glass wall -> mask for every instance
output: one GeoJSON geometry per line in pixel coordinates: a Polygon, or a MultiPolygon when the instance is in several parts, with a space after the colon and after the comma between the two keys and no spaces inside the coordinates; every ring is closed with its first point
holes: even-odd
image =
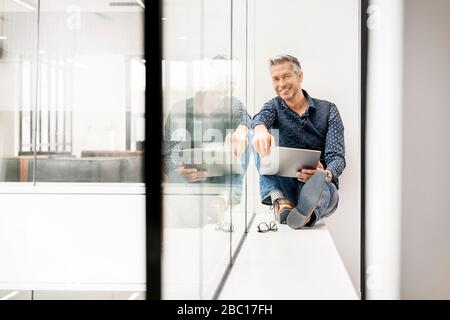
{"type": "Polygon", "coordinates": [[[250,158],[250,152],[248,135],[251,118],[247,104],[247,67],[248,63],[247,42],[247,1],[226,1],[220,0],[202,1],[172,0],[163,2],[163,83],[164,105],[164,184],[163,299],[210,299],[215,297],[220,282],[236,251],[237,246],[246,231],[247,211],[247,186],[246,173],[250,158]]]}
{"type": "Polygon", "coordinates": [[[0,13],[2,17],[0,28],[1,72],[2,84],[1,120],[3,133],[1,146],[2,166],[1,181],[32,182],[143,182],[143,166],[145,67],[143,40],[143,8],[135,2],[133,6],[107,1],[56,1],[52,0],[30,1],[1,0],[0,13]]]}
{"type": "Polygon", "coordinates": [[[0,254],[2,258],[0,269],[0,299],[145,299],[145,195],[144,176],[145,98],[144,15],[145,1],[127,2],[96,0],[0,0],[0,126],[0,183],[0,197],[3,207],[0,217],[0,254]]]}
{"type": "Polygon", "coordinates": [[[38,22],[37,1],[30,1],[28,5],[24,6],[13,1],[1,0],[0,5],[0,87],[1,92],[0,107],[0,181],[16,182],[23,181],[29,181],[28,174],[28,159],[22,156],[21,150],[31,152],[33,137],[32,122],[36,100],[36,76],[37,66],[36,62],[37,50],[37,26],[38,22]]]}

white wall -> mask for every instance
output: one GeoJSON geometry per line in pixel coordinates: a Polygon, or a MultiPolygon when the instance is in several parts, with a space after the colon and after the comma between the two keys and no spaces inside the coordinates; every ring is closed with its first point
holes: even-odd
{"type": "Polygon", "coordinates": [[[370,27],[368,102],[367,221],[367,251],[368,255],[367,286],[369,299],[450,299],[450,257],[449,253],[450,235],[449,231],[450,220],[449,209],[450,171],[448,167],[450,161],[449,130],[450,111],[448,104],[450,100],[450,38],[448,34],[450,27],[450,3],[445,0],[422,1],[418,0],[372,0],[370,27]]]}
{"type": "Polygon", "coordinates": [[[450,134],[450,110],[449,106],[450,96],[450,18],[450,2],[446,0],[435,0],[429,1],[409,0],[405,1],[404,70],[403,149],[402,183],[401,292],[401,299],[450,299],[450,208],[449,192],[450,188],[450,145],[448,141],[450,134]]]}
{"type": "MultiPolygon", "coordinates": [[[[304,74],[303,87],[314,97],[331,101],[336,103],[344,123],[347,167],[340,179],[340,205],[334,215],[326,220],[328,227],[356,289],[360,289],[360,137],[360,121],[359,30],[359,0],[336,1],[328,0],[313,1],[307,0],[298,1],[280,0],[278,1],[256,1],[255,53],[255,109],[258,111],[266,101],[275,96],[272,86],[266,60],[274,55],[288,53],[299,58],[304,74]]],[[[258,205],[256,210],[268,210],[258,205]]]]}
{"type": "Polygon", "coordinates": [[[0,253],[2,260],[0,267],[0,289],[31,290],[145,290],[145,191],[144,187],[96,186],[64,186],[60,184],[40,186],[7,184],[0,187],[0,198],[3,208],[0,214],[0,253]]]}
{"type": "Polygon", "coordinates": [[[366,271],[367,293],[367,299],[397,299],[399,283],[400,230],[401,158],[401,121],[402,99],[401,93],[402,79],[402,18],[403,0],[373,0],[369,11],[371,16],[367,22],[370,29],[369,36],[368,77],[367,117],[366,204],[366,247],[367,267],[366,271]]]}

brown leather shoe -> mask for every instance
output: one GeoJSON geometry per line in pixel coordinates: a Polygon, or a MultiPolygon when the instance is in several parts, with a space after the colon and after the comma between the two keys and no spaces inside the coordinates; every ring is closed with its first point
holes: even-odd
{"type": "Polygon", "coordinates": [[[280,199],[276,199],[273,205],[274,213],[276,221],[280,223],[286,223],[286,219],[290,212],[294,207],[294,206],[288,199],[284,198],[278,198],[280,199]]]}

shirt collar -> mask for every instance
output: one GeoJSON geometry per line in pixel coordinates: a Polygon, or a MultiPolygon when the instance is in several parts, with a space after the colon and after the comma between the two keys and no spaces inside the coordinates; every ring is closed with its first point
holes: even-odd
{"type": "MultiPolygon", "coordinates": [[[[307,114],[310,108],[316,109],[316,106],[313,99],[311,97],[306,90],[302,89],[302,91],[304,95],[308,102],[308,106],[305,112],[305,114],[307,114]]],[[[284,107],[289,108],[285,101],[282,98],[281,100],[284,107]]]]}
{"type": "Polygon", "coordinates": [[[303,93],[305,97],[308,101],[308,107],[307,111],[310,108],[316,109],[316,106],[313,100],[309,94],[308,94],[306,90],[302,89],[303,93]]]}

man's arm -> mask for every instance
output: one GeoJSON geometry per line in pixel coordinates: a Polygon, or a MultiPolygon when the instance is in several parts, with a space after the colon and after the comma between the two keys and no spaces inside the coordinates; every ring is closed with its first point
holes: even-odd
{"type": "Polygon", "coordinates": [[[225,138],[225,146],[229,146],[231,149],[234,155],[238,158],[240,158],[245,151],[247,147],[248,143],[248,126],[245,124],[239,124],[235,130],[227,134],[225,138]]]}
{"type": "Polygon", "coordinates": [[[233,131],[228,133],[225,139],[225,145],[231,147],[233,154],[239,159],[245,151],[247,147],[248,143],[248,130],[251,124],[251,118],[246,109],[243,103],[237,98],[233,97],[231,100],[232,104],[232,124],[233,131]]]}
{"type": "Polygon", "coordinates": [[[275,106],[272,100],[264,104],[264,105],[260,112],[256,114],[253,120],[251,127],[253,129],[254,133],[253,139],[252,143],[255,150],[262,157],[264,157],[270,153],[270,149],[274,144],[274,137],[270,134],[269,129],[271,129],[276,119],[277,114],[275,106]]]}
{"type": "Polygon", "coordinates": [[[236,98],[232,98],[232,111],[233,109],[232,121],[234,129],[238,128],[240,125],[244,125],[248,128],[250,128],[252,121],[252,120],[246,109],[244,105],[241,101],[236,98]]]}
{"type": "Polygon", "coordinates": [[[185,141],[190,141],[189,133],[185,126],[180,126],[181,122],[189,121],[185,112],[176,112],[179,108],[174,108],[175,112],[169,114],[164,129],[163,154],[164,158],[163,165],[163,176],[167,183],[169,173],[175,171],[187,180],[188,182],[203,181],[207,180],[207,171],[200,171],[194,168],[190,169],[185,168],[180,155],[180,151],[182,150],[185,141]]]}
{"type": "Polygon", "coordinates": [[[332,175],[332,180],[334,180],[340,176],[346,166],[345,155],[344,128],[339,112],[336,105],[332,104],[330,110],[330,115],[328,123],[328,131],[326,137],[325,152],[324,156],[326,165],[326,169],[330,171],[332,175]]]}
{"type": "Polygon", "coordinates": [[[177,169],[180,163],[181,159],[179,153],[182,149],[182,141],[175,138],[175,131],[178,129],[176,125],[177,121],[174,121],[174,117],[177,117],[177,113],[170,112],[168,116],[164,127],[163,148],[163,173],[167,175],[170,172],[177,169]]]}
{"type": "Polygon", "coordinates": [[[251,125],[251,129],[255,129],[258,125],[264,125],[269,131],[272,127],[274,122],[275,122],[277,114],[275,106],[273,100],[270,101],[265,103],[262,109],[254,117],[251,125]]]}

